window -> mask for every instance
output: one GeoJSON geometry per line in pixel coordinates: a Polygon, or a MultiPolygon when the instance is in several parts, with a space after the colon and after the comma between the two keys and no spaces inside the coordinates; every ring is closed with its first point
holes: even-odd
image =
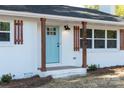
{"type": "Polygon", "coordinates": [[[116,48],[117,46],[117,41],[115,40],[107,40],[107,48],[116,48]]]}
{"type": "Polygon", "coordinates": [[[117,32],[113,30],[107,30],[107,48],[117,48],[117,32]]]}
{"type": "Polygon", "coordinates": [[[105,38],[105,30],[94,30],[94,38],[105,38]]]}
{"type": "Polygon", "coordinates": [[[55,28],[51,27],[47,27],[47,35],[56,35],[56,28],[54,27],[55,28]]]}
{"type": "Polygon", "coordinates": [[[105,48],[105,30],[101,30],[95,29],[94,32],[94,48],[105,48]]]}
{"type": "Polygon", "coordinates": [[[0,41],[10,41],[10,23],[8,22],[0,22],[0,41]]]}
{"type": "MultiPolygon", "coordinates": [[[[109,49],[113,48],[117,48],[117,31],[115,30],[108,30],[94,29],[94,31],[91,30],[93,29],[87,29],[87,48],[92,48],[92,46],[94,47],[93,48],[97,49],[101,49],[108,48],[109,49]],[[95,44],[93,45],[91,44],[95,44]]],[[[81,28],[80,33],[80,45],[81,49],[82,47],[83,43],[82,45],[83,41],[83,32],[81,28]]]]}
{"type": "Polygon", "coordinates": [[[117,37],[117,32],[116,31],[108,30],[107,31],[107,38],[114,39],[118,38],[117,37]]]}
{"type": "Polygon", "coordinates": [[[94,43],[94,48],[105,48],[105,40],[95,40],[94,43]]]}
{"type": "MultiPolygon", "coordinates": [[[[87,29],[87,48],[92,48],[92,29],[87,29]]],[[[80,33],[80,46],[82,49],[83,41],[83,32],[81,28],[80,33]]]]}

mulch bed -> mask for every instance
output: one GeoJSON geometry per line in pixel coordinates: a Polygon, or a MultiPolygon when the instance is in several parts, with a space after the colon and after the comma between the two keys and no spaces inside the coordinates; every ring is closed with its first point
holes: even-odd
{"type": "Polygon", "coordinates": [[[88,75],[100,75],[104,74],[102,75],[107,74],[111,74],[115,73],[115,69],[114,71],[115,68],[116,70],[119,69],[123,70],[124,72],[124,66],[122,64],[121,66],[119,65],[117,66],[113,66],[109,67],[99,68],[95,71],[90,71],[89,70],[88,75]]]}
{"type": "Polygon", "coordinates": [[[100,68],[95,71],[90,71],[89,70],[88,75],[97,75],[108,74],[112,74],[116,71],[114,71],[108,68],[100,68]]]}
{"type": "Polygon", "coordinates": [[[24,79],[16,80],[14,80],[7,84],[3,83],[5,84],[0,84],[0,88],[34,88],[45,84],[51,81],[52,79],[52,77],[50,76],[43,78],[38,77],[40,76],[32,76],[34,77],[24,79]]]}

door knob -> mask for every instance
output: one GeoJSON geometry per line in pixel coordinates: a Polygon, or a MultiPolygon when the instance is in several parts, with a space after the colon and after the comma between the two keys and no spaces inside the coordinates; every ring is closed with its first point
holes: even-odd
{"type": "Polygon", "coordinates": [[[59,45],[59,41],[57,44],[57,47],[59,47],[60,43],[59,45]]]}

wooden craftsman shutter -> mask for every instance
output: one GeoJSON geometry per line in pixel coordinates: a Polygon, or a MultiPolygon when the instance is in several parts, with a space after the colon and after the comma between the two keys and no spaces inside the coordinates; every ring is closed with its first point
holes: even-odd
{"type": "Polygon", "coordinates": [[[80,49],[80,27],[78,26],[74,26],[74,51],[79,51],[80,49]]]}
{"type": "Polygon", "coordinates": [[[121,29],[120,32],[120,50],[124,50],[124,29],[121,29]]]}
{"type": "Polygon", "coordinates": [[[15,20],[14,23],[14,43],[17,44],[23,44],[23,21],[21,20],[15,20]]]}

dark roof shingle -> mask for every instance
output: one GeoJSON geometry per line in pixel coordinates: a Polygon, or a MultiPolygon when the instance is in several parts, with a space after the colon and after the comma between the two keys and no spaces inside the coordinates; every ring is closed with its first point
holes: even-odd
{"type": "Polygon", "coordinates": [[[75,7],[62,5],[0,5],[0,9],[3,10],[19,11],[26,12],[36,13],[43,14],[57,15],[64,16],[75,17],[80,18],[95,19],[99,20],[112,21],[119,22],[124,21],[124,19],[120,17],[119,17],[109,14],[96,10],[92,9],[84,8],[75,7]]]}

